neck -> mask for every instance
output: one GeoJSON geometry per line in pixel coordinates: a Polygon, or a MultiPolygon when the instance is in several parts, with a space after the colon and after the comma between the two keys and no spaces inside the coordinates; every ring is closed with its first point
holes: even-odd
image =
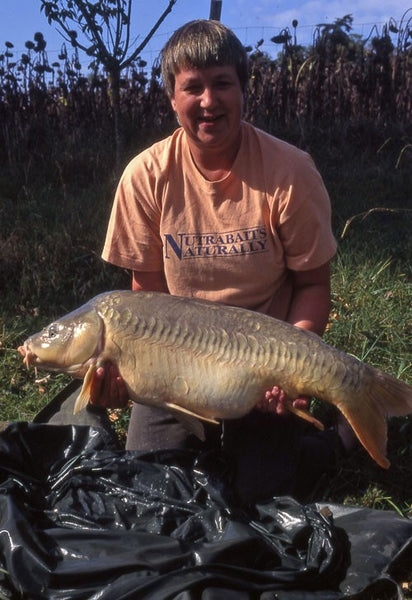
{"type": "Polygon", "coordinates": [[[236,143],[232,143],[230,147],[224,149],[220,148],[213,149],[200,147],[189,142],[189,146],[193,160],[197,168],[204,177],[210,181],[217,181],[224,178],[231,170],[239,149],[241,141],[241,133],[240,130],[236,143]]]}

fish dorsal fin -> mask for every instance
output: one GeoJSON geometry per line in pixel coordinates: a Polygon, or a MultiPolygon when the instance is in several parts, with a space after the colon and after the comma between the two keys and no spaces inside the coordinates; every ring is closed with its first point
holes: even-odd
{"type": "Polygon", "coordinates": [[[200,420],[206,421],[215,424],[219,424],[219,422],[212,418],[208,418],[180,406],[172,402],[167,402],[166,407],[172,412],[176,419],[182,423],[186,429],[198,437],[201,441],[205,441],[205,434],[203,425],[200,420]]]}
{"type": "Polygon", "coordinates": [[[87,371],[83,381],[83,384],[79,395],[74,405],[73,414],[77,414],[79,412],[87,406],[90,400],[91,396],[91,390],[94,382],[96,370],[96,365],[92,364],[87,371]]]}

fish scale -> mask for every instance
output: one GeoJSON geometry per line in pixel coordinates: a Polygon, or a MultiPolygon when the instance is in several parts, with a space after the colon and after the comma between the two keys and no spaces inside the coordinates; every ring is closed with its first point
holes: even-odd
{"type": "Polygon", "coordinates": [[[387,469],[386,446],[387,435],[386,416],[412,413],[412,391],[406,384],[326,344],[316,335],[265,315],[243,309],[195,299],[184,298],[153,292],[114,291],[101,294],[31,337],[19,349],[27,365],[66,373],[85,378],[76,406],[78,410],[89,401],[98,366],[108,360],[116,365],[128,389],[132,400],[162,407],[170,411],[202,438],[200,419],[212,420],[237,418],[248,413],[264,395],[265,391],[278,384],[287,394],[286,406],[292,412],[321,428],[321,424],[309,413],[293,407],[293,399],[302,395],[315,396],[336,406],[345,416],[363,445],[377,463],[387,469]]]}

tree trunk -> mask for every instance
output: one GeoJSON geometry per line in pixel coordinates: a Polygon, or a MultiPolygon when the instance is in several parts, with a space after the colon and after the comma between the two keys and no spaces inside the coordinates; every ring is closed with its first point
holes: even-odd
{"type": "Polygon", "coordinates": [[[109,89],[109,96],[113,114],[113,123],[114,127],[113,132],[114,138],[115,160],[115,171],[117,176],[119,174],[121,158],[124,144],[123,133],[123,127],[120,100],[120,68],[116,67],[108,71],[109,89]]]}

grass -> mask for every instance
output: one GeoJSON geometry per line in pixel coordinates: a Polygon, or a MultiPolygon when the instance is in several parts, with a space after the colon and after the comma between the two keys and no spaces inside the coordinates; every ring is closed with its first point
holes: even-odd
{"type": "Polygon", "coordinates": [[[324,339],[354,355],[358,358],[401,378],[410,378],[411,374],[410,369],[411,317],[404,309],[410,305],[412,286],[406,269],[401,263],[394,263],[392,258],[383,249],[375,249],[371,256],[369,246],[358,249],[355,254],[352,248],[342,247],[338,254],[333,268],[332,281],[332,294],[333,304],[330,323],[324,339]]]}

